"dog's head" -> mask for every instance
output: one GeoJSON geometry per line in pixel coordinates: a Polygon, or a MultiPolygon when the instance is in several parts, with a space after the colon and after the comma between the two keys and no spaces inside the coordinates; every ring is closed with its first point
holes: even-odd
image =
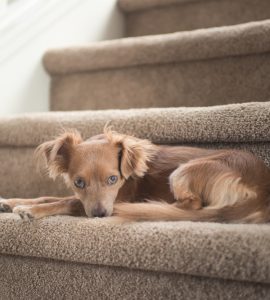
{"type": "Polygon", "coordinates": [[[130,136],[120,134],[109,129],[105,129],[103,134],[95,136],[85,141],[84,142],[79,132],[73,130],[66,132],[54,140],[42,144],[38,147],[36,152],[38,158],[45,157],[46,167],[49,173],[50,177],[55,178],[60,175],[64,177],[66,184],[73,189],[75,195],[80,199],[85,209],[87,216],[92,217],[99,217],[110,216],[113,211],[113,205],[118,194],[119,190],[130,177],[143,177],[148,168],[147,163],[153,155],[155,147],[149,141],[140,139],[130,136]]]}

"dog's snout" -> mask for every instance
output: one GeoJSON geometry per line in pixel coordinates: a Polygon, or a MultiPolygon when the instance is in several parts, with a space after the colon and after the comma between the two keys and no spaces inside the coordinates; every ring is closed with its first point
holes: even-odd
{"type": "Polygon", "coordinates": [[[97,217],[101,218],[106,216],[107,214],[107,212],[105,208],[101,207],[95,207],[92,211],[92,215],[93,217],[97,217]]]}

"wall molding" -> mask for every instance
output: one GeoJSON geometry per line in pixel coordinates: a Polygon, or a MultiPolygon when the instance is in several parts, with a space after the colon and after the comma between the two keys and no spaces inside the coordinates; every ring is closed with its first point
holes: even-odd
{"type": "Polygon", "coordinates": [[[9,11],[0,17],[0,63],[4,62],[18,51],[25,45],[47,28],[54,22],[65,15],[73,9],[88,0],[21,0],[12,8],[11,6],[9,11]]]}

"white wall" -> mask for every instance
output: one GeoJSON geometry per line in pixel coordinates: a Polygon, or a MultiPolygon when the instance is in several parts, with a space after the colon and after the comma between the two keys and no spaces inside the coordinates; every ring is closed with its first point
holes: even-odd
{"type": "MultiPolygon", "coordinates": [[[[0,62],[0,115],[4,115],[17,113],[41,111],[48,111],[49,105],[49,78],[43,69],[41,62],[42,56],[45,51],[52,47],[58,47],[85,43],[89,42],[122,37],[124,25],[121,13],[117,11],[116,4],[116,0],[82,0],[76,5],[48,26],[42,30],[35,36],[25,42],[22,46],[0,62]]],[[[1,41],[1,30],[0,32],[0,43],[1,41]]]]}

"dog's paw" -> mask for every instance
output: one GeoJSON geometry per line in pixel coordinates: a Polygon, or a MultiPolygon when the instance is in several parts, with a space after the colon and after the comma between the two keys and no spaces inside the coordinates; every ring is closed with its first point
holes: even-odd
{"type": "Polygon", "coordinates": [[[12,207],[8,204],[8,200],[4,199],[0,197],[0,213],[4,212],[5,213],[11,213],[12,211],[12,207]]]}
{"type": "Polygon", "coordinates": [[[13,209],[13,213],[18,214],[21,218],[22,219],[28,221],[30,221],[34,219],[35,218],[32,212],[31,211],[31,207],[29,206],[23,205],[19,205],[21,206],[17,206],[13,209]]]}

